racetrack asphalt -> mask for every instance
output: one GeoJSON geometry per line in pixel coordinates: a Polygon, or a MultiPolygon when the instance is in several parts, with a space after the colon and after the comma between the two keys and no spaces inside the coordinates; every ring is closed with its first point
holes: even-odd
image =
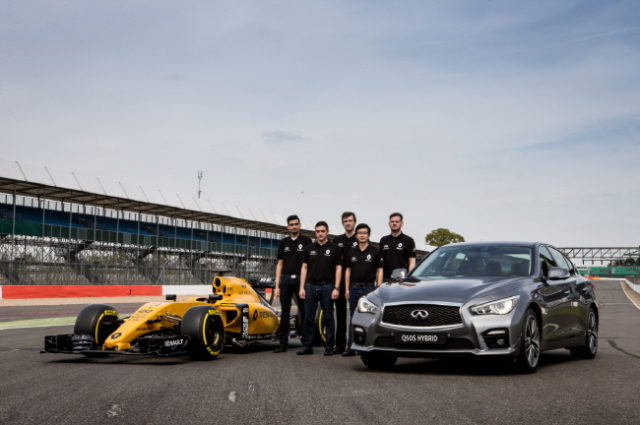
{"type": "MultiPolygon", "coordinates": [[[[601,310],[599,355],[593,360],[573,360],[565,349],[544,353],[539,370],[533,375],[516,374],[499,363],[474,360],[440,360],[400,359],[396,367],[386,372],[369,371],[358,358],[326,357],[321,355],[295,356],[297,346],[282,354],[270,353],[275,344],[262,343],[242,352],[225,350],[216,361],[194,363],[186,358],[150,359],[111,358],[105,359],[86,359],[80,356],[40,354],[44,335],[71,332],[72,326],[0,330],[0,424],[54,423],[59,424],[176,424],[278,424],[282,423],[313,424],[341,423],[346,424],[418,423],[475,424],[493,423],[504,424],[640,424],[639,384],[640,380],[640,312],[624,294],[619,283],[601,280],[595,283],[601,310]]],[[[9,314],[5,307],[0,307],[0,315],[9,314]]]]}

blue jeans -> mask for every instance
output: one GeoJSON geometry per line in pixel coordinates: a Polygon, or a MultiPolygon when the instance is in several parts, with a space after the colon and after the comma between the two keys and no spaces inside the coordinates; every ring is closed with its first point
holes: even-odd
{"type": "MultiPolygon", "coordinates": [[[[367,286],[352,285],[350,288],[349,304],[350,312],[350,319],[352,318],[357,307],[358,301],[362,296],[365,296],[370,293],[376,289],[375,285],[371,284],[373,285],[367,286]]],[[[353,342],[353,328],[350,323],[349,327],[347,348],[350,349],[351,345],[353,342]]]]}
{"type": "Polygon", "coordinates": [[[334,331],[333,302],[331,296],[334,286],[333,284],[318,285],[314,285],[307,283],[305,286],[305,319],[302,340],[303,346],[308,349],[312,349],[316,311],[318,302],[323,313],[323,323],[326,333],[325,350],[333,349],[334,343],[334,331]]]}
{"type": "Polygon", "coordinates": [[[293,297],[298,308],[298,319],[299,327],[302,328],[302,322],[304,319],[304,303],[300,300],[298,295],[299,289],[299,275],[295,279],[290,275],[283,274],[281,277],[280,288],[280,303],[281,307],[280,326],[278,330],[278,335],[281,346],[287,346],[290,332],[290,321],[291,299],[293,297]]]}

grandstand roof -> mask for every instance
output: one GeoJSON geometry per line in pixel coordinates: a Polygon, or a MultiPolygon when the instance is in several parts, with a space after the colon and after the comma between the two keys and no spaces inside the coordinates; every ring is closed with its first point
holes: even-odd
{"type": "MultiPolygon", "coordinates": [[[[175,199],[168,197],[172,202],[168,202],[163,193],[159,192],[161,200],[151,200],[141,187],[137,190],[126,190],[125,186],[119,183],[119,187],[112,187],[107,190],[100,180],[95,179],[99,186],[98,191],[85,189],[87,179],[82,184],[72,172],[73,180],[67,181],[64,186],[58,184],[45,166],[46,174],[33,173],[33,177],[24,172],[24,168],[16,162],[12,163],[3,162],[0,178],[0,192],[66,202],[96,206],[117,210],[123,210],[183,219],[206,222],[245,229],[283,234],[287,233],[286,226],[263,221],[236,217],[216,212],[211,204],[205,206],[205,201],[199,201],[193,198],[183,201],[178,194],[175,199]]],[[[304,235],[313,236],[313,232],[309,230],[303,230],[304,235]]]]}

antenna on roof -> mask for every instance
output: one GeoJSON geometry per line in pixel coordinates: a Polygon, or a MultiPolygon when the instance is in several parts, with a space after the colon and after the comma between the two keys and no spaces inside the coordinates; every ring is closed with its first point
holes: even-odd
{"type": "Polygon", "coordinates": [[[201,190],[201,183],[203,176],[203,171],[201,170],[199,170],[197,174],[198,180],[198,189],[197,193],[198,195],[198,199],[200,199],[202,191],[201,190]]]}

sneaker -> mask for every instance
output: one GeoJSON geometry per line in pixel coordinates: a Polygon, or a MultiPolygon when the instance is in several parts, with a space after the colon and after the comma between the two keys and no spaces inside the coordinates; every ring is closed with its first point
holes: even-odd
{"type": "Polygon", "coordinates": [[[297,355],[309,355],[313,354],[313,350],[310,348],[304,348],[296,352],[297,355]]]}
{"type": "Polygon", "coordinates": [[[281,345],[279,346],[273,350],[274,353],[278,353],[285,352],[287,351],[288,347],[283,345],[281,345]]]}
{"type": "Polygon", "coordinates": [[[336,347],[333,351],[333,354],[338,355],[342,354],[345,351],[344,348],[340,347],[336,347]]]}
{"type": "Polygon", "coordinates": [[[356,352],[350,349],[348,349],[341,355],[344,357],[351,357],[356,355],[356,352]]]}
{"type": "Polygon", "coordinates": [[[325,348],[324,352],[324,356],[332,356],[334,354],[334,350],[331,348],[325,348]]]}

